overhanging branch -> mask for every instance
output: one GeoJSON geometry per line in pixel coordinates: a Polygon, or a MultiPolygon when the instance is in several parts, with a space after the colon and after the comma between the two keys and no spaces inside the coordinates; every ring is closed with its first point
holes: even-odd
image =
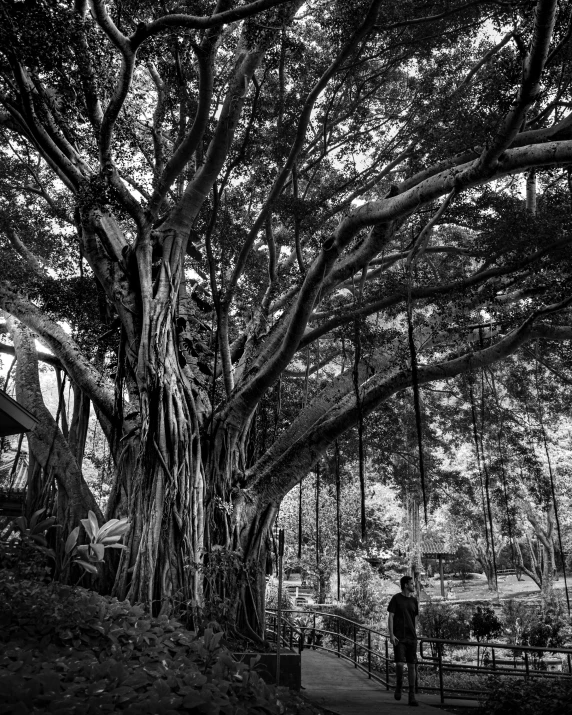
{"type": "MultiPolygon", "coordinates": [[[[303,426],[296,421],[280,441],[288,446],[271,460],[265,454],[246,474],[251,481],[247,487],[253,499],[258,499],[260,503],[277,502],[308,472],[319,457],[338,437],[357,423],[358,412],[353,393],[348,388],[346,396],[336,400],[322,400],[321,416],[317,411],[313,418],[303,426]],[[288,438],[291,429],[298,435],[295,439],[288,438]]],[[[549,306],[533,314],[522,324],[493,345],[444,362],[418,366],[418,384],[449,379],[469,370],[486,367],[507,357],[529,341],[537,339],[563,342],[572,339],[572,326],[555,326],[534,321],[567,308],[572,302],[570,298],[560,303],[549,306]]],[[[411,369],[388,368],[384,372],[379,372],[362,382],[361,405],[364,415],[369,415],[386,400],[412,385],[411,369]]],[[[316,403],[322,398],[319,394],[316,399],[316,403]]]]}

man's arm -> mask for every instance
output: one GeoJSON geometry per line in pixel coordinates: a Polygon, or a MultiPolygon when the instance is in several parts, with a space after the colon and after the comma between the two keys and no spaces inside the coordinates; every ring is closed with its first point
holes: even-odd
{"type": "Polygon", "coordinates": [[[389,611],[388,618],[388,628],[390,640],[391,643],[394,644],[398,642],[398,640],[394,635],[393,630],[394,614],[390,612],[389,611]]]}

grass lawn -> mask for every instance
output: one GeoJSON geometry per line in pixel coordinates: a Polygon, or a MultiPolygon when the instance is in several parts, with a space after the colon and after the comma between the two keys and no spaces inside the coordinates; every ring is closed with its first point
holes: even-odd
{"type": "MultiPolygon", "coordinates": [[[[488,600],[496,597],[496,593],[489,590],[484,575],[474,574],[472,578],[464,581],[458,577],[445,577],[445,588],[446,594],[452,586],[452,597],[446,598],[448,602],[458,602],[484,600],[488,600]]],[[[538,587],[527,575],[522,575],[520,582],[515,575],[507,575],[498,577],[499,596],[501,599],[512,598],[526,599],[539,597],[540,592],[538,587]]],[[[429,579],[429,586],[421,592],[421,601],[438,600],[441,596],[440,580],[436,579],[429,579]]],[[[561,576],[554,584],[554,589],[564,595],[564,580],[561,576]]],[[[572,591],[572,582],[568,586],[572,591]]]]}

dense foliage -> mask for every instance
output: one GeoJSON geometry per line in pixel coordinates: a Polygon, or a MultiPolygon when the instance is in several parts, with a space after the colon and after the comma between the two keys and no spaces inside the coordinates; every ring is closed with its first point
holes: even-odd
{"type": "Polygon", "coordinates": [[[221,643],[222,633],[207,629],[202,636],[188,631],[178,622],[165,616],[158,619],[150,618],[142,608],[82,589],[55,584],[49,586],[33,581],[12,581],[5,579],[0,586],[0,597],[4,604],[0,617],[0,689],[3,713],[108,713],[112,712],[143,713],[203,712],[235,714],[281,712],[275,694],[246,663],[236,663],[221,643]]]}
{"type": "Polygon", "coordinates": [[[467,609],[458,607],[445,603],[428,603],[420,610],[419,620],[420,630],[422,634],[428,637],[450,640],[468,640],[470,636],[471,618],[467,609]]]}
{"type": "Polygon", "coordinates": [[[232,656],[220,625],[212,620],[199,631],[191,631],[173,617],[152,618],[142,605],[132,605],[78,586],[68,586],[50,579],[50,569],[45,568],[45,555],[24,540],[0,541],[0,678],[0,713],[8,715],[22,715],[48,712],[65,714],[126,712],[156,714],[189,713],[216,715],[245,715],[252,713],[283,715],[316,715],[316,710],[292,692],[266,685],[260,674],[256,658],[238,661],[232,656]]]}
{"type": "Polygon", "coordinates": [[[482,705],[483,715],[569,715],[572,711],[572,683],[570,679],[552,680],[538,678],[520,682],[518,688],[514,688],[514,683],[499,679],[490,681],[490,691],[487,695],[482,705]]]}

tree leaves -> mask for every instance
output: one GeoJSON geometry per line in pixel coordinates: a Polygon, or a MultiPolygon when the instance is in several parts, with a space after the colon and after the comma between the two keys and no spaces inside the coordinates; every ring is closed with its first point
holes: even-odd
{"type": "Polygon", "coordinates": [[[70,553],[76,545],[79,533],[80,526],[73,529],[68,536],[66,540],[64,550],[66,555],[70,553]]]}

